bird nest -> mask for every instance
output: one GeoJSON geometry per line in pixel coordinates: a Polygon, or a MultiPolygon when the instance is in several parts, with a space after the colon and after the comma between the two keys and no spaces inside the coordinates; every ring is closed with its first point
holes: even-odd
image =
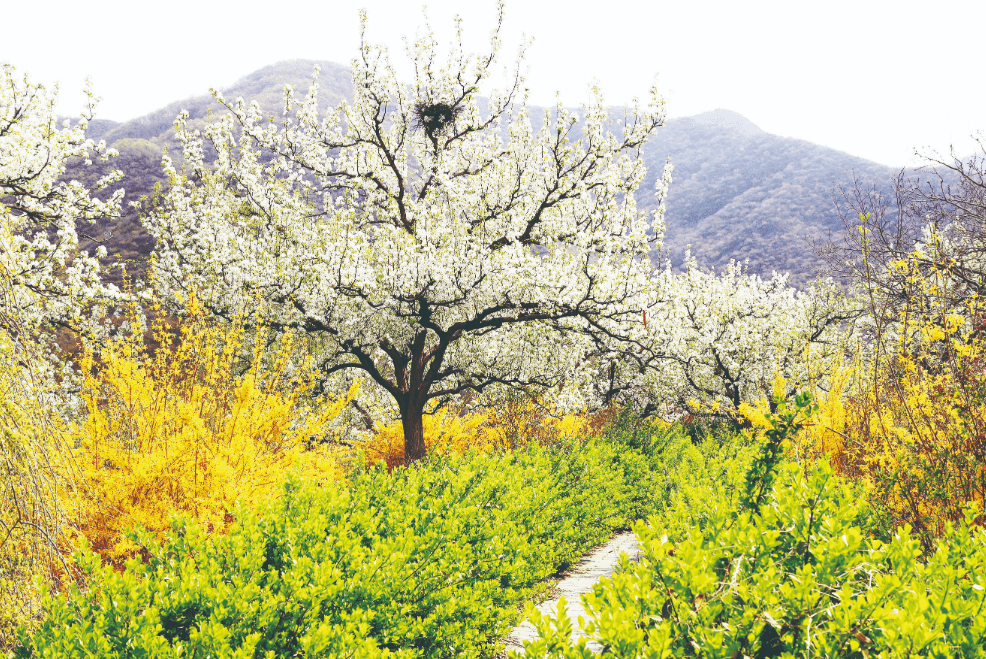
{"type": "Polygon", "coordinates": [[[442,102],[433,102],[422,99],[415,104],[414,109],[418,128],[422,129],[430,140],[434,141],[450,128],[454,126],[456,118],[461,114],[462,108],[442,102]]]}

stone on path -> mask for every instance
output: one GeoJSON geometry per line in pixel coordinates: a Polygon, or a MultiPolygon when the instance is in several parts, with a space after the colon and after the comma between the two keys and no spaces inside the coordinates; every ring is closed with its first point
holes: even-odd
{"type": "MultiPolygon", "coordinates": [[[[608,542],[592,551],[569,571],[552,592],[552,598],[537,606],[538,610],[544,614],[556,615],[558,602],[562,596],[566,599],[569,617],[573,622],[573,640],[583,636],[578,625],[578,616],[588,621],[589,617],[582,604],[581,595],[590,592],[595,584],[603,577],[610,577],[618,565],[620,553],[624,552],[634,561],[640,554],[635,535],[631,531],[616,536],[608,542]]],[[[526,621],[514,628],[505,640],[506,650],[523,652],[523,641],[533,641],[537,636],[535,628],[530,622],[526,621]]],[[[593,640],[586,645],[595,652],[600,652],[602,648],[593,640]]]]}

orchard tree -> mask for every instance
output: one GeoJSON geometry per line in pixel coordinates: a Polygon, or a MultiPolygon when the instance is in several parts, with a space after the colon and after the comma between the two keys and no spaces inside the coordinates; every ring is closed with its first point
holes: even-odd
{"type": "Polygon", "coordinates": [[[340,372],[361,372],[393,398],[403,423],[408,460],[424,456],[423,415],[437,399],[499,387],[560,387],[583,363],[595,340],[614,348],[637,345],[643,312],[653,302],[650,254],[663,233],[663,210],[649,218],[637,210],[634,195],[645,173],[639,150],[664,120],[664,103],[652,89],[652,102],[613,122],[598,91],[579,117],[559,105],[539,119],[530,117],[518,64],[505,89],[480,98],[500,50],[502,7],[488,56],[476,57],[454,50],[443,65],[430,30],[407,46],[415,77],[409,86],[399,79],[384,47],[363,44],[352,66],[352,100],[319,115],[317,70],[308,94],[297,102],[290,87],[285,90],[285,120],[264,119],[258,105],[217,98],[230,111],[200,134],[186,129],[184,114],[176,122],[184,146],[182,168],[165,159],[172,186],[145,220],[158,242],[154,258],[156,283],[175,300],[195,288],[213,314],[224,319],[245,302],[256,302],[258,324],[307,332],[327,383],[340,372]],[[215,149],[216,160],[206,163],[205,149],[215,149]]]}
{"type": "Polygon", "coordinates": [[[853,312],[847,308],[840,290],[830,281],[821,281],[801,291],[787,285],[787,276],[775,274],[770,280],[745,272],[743,265],[732,262],[720,273],[699,268],[695,261],[688,257],[684,273],[666,272],[662,280],[663,302],[652,312],[661,315],[648,331],[645,353],[659,356],[652,368],[645,369],[627,391],[653,410],[671,415],[685,413],[734,420],[741,403],[755,404],[764,397],[771,401],[775,379],[779,376],[785,381],[784,397],[791,397],[798,391],[814,384],[825,385],[825,380],[843,356],[841,340],[853,312]]]}
{"type": "MultiPolygon", "coordinates": [[[[79,331],[92,321],[92,304],[115,292],[101,285],[98,255],[79,252],[77,222],[118,215],[122,189],[105,201],[93,198],[89,190],[76,181],[61,181],[70,157],[89,161],[93,157],[110,155],[104,143],[97,144],[85,138],[86,123],[92,118],[95,101],[87,87],[88,105],[74,127],[67,121],[59,125],[56,112],[57,89],[51,91],[18,75],[12,65],[0,62],[0,297],[0,326],[13,336],[37,338],[37,332],[45,327],[68,326],[79,331]]],[[[101,189],[120,179],[122,173],[114,171],[99,181],[95,187],[101,189]]]]}

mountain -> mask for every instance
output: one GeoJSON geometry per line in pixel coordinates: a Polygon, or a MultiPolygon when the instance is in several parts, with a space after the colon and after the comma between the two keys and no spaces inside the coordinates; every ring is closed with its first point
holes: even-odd
{"type": "Polygon", "coordinates": [[[726,110],[716,110],[694,116],[668,120],[643,153],[649,174],[638,195],[638,206],[652,210],[656,202],[650,192],[668,157],[675,168],[666,206],[666,233],[664,250],[674,265],[681,266],[688,246],[700,265],[721,268],[731,260],[749,260],[750,270],[768,275],[773,271],[790,272],[793,283],[805,283],[821,264],[808,245],[807,238],[822,239],[845,230],[834,204],[840,188],[850,188],[856,180],[865,189],[873,187],[890,196],[893,180],[898,170],[809,142],[766,133],[739,114],[726,110]]]}
{"type": "MultiPolygon", "coordinates": [[[[293,83],[299,96],[307,92],[315,65],[320,66],[319,89],[320,106],[325,107],[332,106],[349,97],[351,84],[349,68],[332,62],[309,60],[290,60],[265,67],[245,76],[230,86],[220,89],[226,98],[232,100],[242,96],[247,102],[256,100],[267,115],[278,117],[283,114],[283,92],[286,84],[293,83]]],[[[217,115],[223,111],[210,93],[175,102],[144,116],[117,125],[103,135],[109,145],[120,139],[137,139],[146,140],[175,151],[179,146],[174,137],[174,123],[177,116],[183,109],[189,112],[188,124],[191,129],[204,128],[211,115],[217,115]]]]}
{"type": "MultiPolygon", "coordinates": [[[[648,174],[637,196],[640,209],[654,210],[656,202],[651,191],[669,156],[674,166],[673,181],[667,203],[664,253],[654,257],[680,266],[689,247],[701,266],[720,269],[732,259],[749,261],[749,270],[767,275],[774,271],[791,273],[792,283],[801,284],[811,279],[821,264],[808,245],[806,238],[824,239],[844,230],[834,204],[839,189],[852,187],[854,180],[890,195],[895,169],[802,140],[769,134],[736,112],[720,109],[689,117],[669,119],[643,151],[648,174]]],[[[224,111],[209,94],[178,101],[140,118],[120,123],[98,120],[91,123],[89,134],[114,146],[121,156],[110,163],[84,169],[74,165],[68,175],[90,182],[110,167],[119,167],[128,175],[120,186],[126,189],[129,201],[153,193],[155,185],[166,185],[159,166],[162,150],[179,153],[173,125],[178,112],[187,109],[191,128],[203,128],[211,117],[224,111]]],[[[295,82],[299,96],[307,91],[314,65],[320,65],[320,104],[327,108],[350,96],[349,68],[330,62],[294,59],[257,70],[221,91],[230,99],[257,100],[267,115],[282,117],[284,84],[295,82]]],[[[95,229],[112,254],[141,263],[153,246],[132,209],[122,221],[95,229]]]]}
{"type": "Polygon", "coordinates": [[[89,122],[86,134],[87,137],[97,142],[106,138],[106,136],[111,130],[120,125],[120,122],[103,119],[94,119],[89,122]]]}
{"type": "MultiPolygon", "coordinates": [[[[173,155],[181,153],[181,146],[175,137],[174,121],[182,109],[189,112],[188,125],[194,129],[203,129],[212,116],[216,116],[225,111],[209,93],[170,104],[147,115],[124,122],[96,119],[89,123],[87,136],[95,140],[104,140],[119,152],[118,156],[105,163],[96,162],[91,167],[83,167],[81,162],[70,163],[65,178],[79,180],[91,186],[98,178],[114,169],[121,169],[126,175],[121,182],[109,188],[108,193],[123,188],[125,192],[125,205],[153,195],[156,187],[168,185],[160,164],[165,148],[173,155]]],[[[257,100],[267,115],[280,116],[283,110],[283,93],[286,83],[296,83],[298,95],[307,93],[314,67],[318,65],[321,71],[319,80],[320,106],[335,105],[349,96],[350,78],[348,67],[325,61],[292,60],[265,67],[250,74],[221,90],[226,97],[234,100],[240,96],[248,101],[257,100]]],[[[119,261],[128,262],[130,271],[140,273],[153,247],[153,240],[140,223],[138,210],[125,207],[126,215],[118,220],[97,222],[95,227],[82,227],[94,240],[83,241],[82,248],[91,251],[98,244],[106,245],[109,256],[106,262],[119,261]]],[[[119,274],[111,273],[110,279],[119,279],[119,274]]]]}

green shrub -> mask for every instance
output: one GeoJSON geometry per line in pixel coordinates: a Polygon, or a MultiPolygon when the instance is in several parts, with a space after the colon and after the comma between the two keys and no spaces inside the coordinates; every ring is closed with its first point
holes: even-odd
{"type": "MultiPolygon", "coordinates": [[[[720,494],[708,508],[706,524],[691,529],[679,542],[670,541],[659,519],[636,528],[644,552],[641,561],[600,582],[584,600],[592,619],[584,625],[589,637],[603,644],[603,657],[707,657],[711,658],[766,657],[984,657],[986,648],[986,531],[970,525],[976,513],[971,512],[963,525],[953,527],[930,554],[923,557],[920,543],[905,526],[887,543],[869,534],[870,512],[860,508],[852,490],[824,464],[804,473],[797,465],[784,464],[755,514],[720,494]]],[[[556,618],[528,611],[541,637],[527,647],[527,657],[590,657],[584,640],[570,642],[571,625],[562,602],[556,618]]]]}
{"type": "Polygon", "coordinates": [[[744,490],[746,472],[760,444],[751,432],[722,432],[705,434],[697,444],[690,429],[680,424],[656,424],[635,414],[629,408],[621,411],[605,430],[601,440],[615,446],[624,463],[623,469],[633,474],[633,480],[639,484],[632,501],[635,518],[642,519],[660,515],[664,522],[665,533],[676,539],[692,527],[701,527],[708,516],[710,506],[721,500],[731,505],[737,504],[744,490]]]}
{"type": "Polygon", "coordinates": [[[423,464],[391,473],[371,468],[354,474],[350,486],[290,483],[279,501],[259,516],[244,515],[228,536],[208,538],[193,525],[178,525],[162,546],[148,536],[136,536],[144,548],[145,562],[131,561],[122,574],[100,566],[92,555],[81,559],[91,581],[90,591],[71,590],[66,597],[48,599],[48,617],[32,638],[23,637],[16,657],[281,657],[304,656],[335,657],[441,657],[490,655],[517,618],[517,602],[542,580],[631,521],[636,462],[610,445],[591,443],[583,448],[531,449],[508,456],[433,459],[423,464]]]}

